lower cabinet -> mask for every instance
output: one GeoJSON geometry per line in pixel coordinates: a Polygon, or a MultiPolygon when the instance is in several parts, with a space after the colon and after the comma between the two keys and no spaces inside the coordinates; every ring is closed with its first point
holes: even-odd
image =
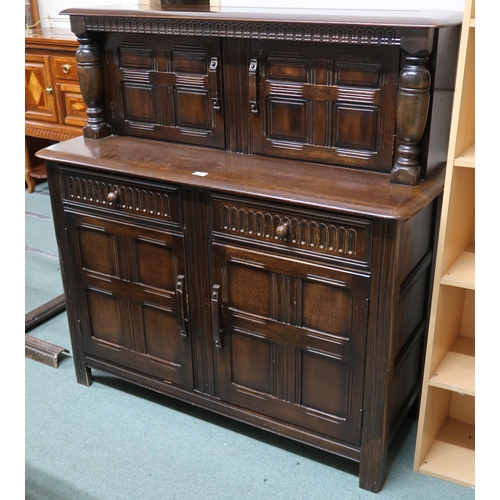
{"type": "MultiPolygon", "coordinates": [[[[100,370],[179,399],[359,462],[361,488],[379,492],[386,477],[388,445],[403,419],[418,399],[428,311],[428,292],[432,268],[436,212],[439,207],[439,188],[425,182],[408,196],[408,187],[373,187],[380,174],[366,174],[358,196],[353,182],[353,200],[345,210],[304,201],[286,202],[286,187],[264,197],[259,183],[247,184],[245,176],[269,175],[268,160],[255,158],[246,173],[230,166],[228,152],[215,153],[225,175],[216,188],[209,184],[218,171],[207,162],[208,181],[184,173],[192,170],[191,163],[158,167],[159,158],[171,158],[170,146],[141,139],[112,137],[98,141],[79,138],[52,146],[38,155],[45,157],[60,256],[77,381],[90,386],[93,370],[100,370]],[[414,213],[397,216],[372,213],[365,195],[369,187],[385,199],[384,190],[401,201],[401,210],[420,205],[414,213]],[[136,161],[126,148],[139,151],[145,145],[140,175],[134,173],[136,161]]],[[[288,186],[304,186],[303,196],[315,197],[306,187],[317,178],[312,165],[308,171],[299,170],[288,186]]],[[[185,156],[191,162],[197,148],[185,156]]]]}

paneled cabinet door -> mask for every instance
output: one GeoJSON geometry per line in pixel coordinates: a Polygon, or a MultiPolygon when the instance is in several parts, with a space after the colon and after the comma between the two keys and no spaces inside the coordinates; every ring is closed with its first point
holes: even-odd
{"type": "Polygon", "coordinates": [[[65,221],[68,232],[68,245],[80,276],[75,281],[81,288],[74,290],[78,297],[75,304],[81,304],[82,310],[78,311],[84,349],[85,353],[188,387],[193,388],[193,377],[190,336],[187,285],[183,235],[154,230],[86,214],[65,212],[65,221]]]}
{"type": "Polygon", "coordinates": [[[368,46],[303,43],[291,43],[274,41],[253,41],[248,71],[249,85],[249,104],[253,118],[253,146],[256,153],[331,163],[353,167],[387,171],[391,170],[395,127],[395,102],[399,58],[397,48],[368,46]]]}
{"type": "Polygon", "coordinates": [[[356,445],[360,445],[368,288],[369,278],[324,266],[289,258],[213,243],[214,277],[211,300],[212,312],[212,333],[217,355],[217,389],[219,398],[253,410],[342,440],[356,445]]]}
{"type": "Polygon", "coordinates": [[[48,122],[58,122],[57,110],[54,85],[51,78],[50,61],[50,56],[26,54],[25,59],[25,120],[40,120],[48,122]]]}
{"type": "Polygon", "coordinates": [[[146,137],[223,148],[225,144],[222,96],[220,43],[217,39],[185,37],[131,36],[109,34],[106,44],[106,56],[109,79],[110,122],[114,133],[146,137]]]}

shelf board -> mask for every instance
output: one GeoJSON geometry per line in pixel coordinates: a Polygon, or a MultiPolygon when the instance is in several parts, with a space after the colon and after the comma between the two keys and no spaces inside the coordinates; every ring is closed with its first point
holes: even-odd
{"type": "Polygon", "coordinates": [[[475,144],[473,144],[463,152],[455,159],[454,164],[456,166],[462,167],[475,168],[475,144]]]}
{"type": "Polygon", "coordinates": [[[450,267],[441,278],[441,284],[475,290],[475,245],[471,244],[450,267]]]}
{"type": "Polygon", "coordinates": [[[472,396],[475,396],[475,340],[459,336],[452,347],[436,370],[429,382],[430,386],[436,387],[472,396]]]}
{"type": "Polygon", "coordinates": [[[453,419],[448,419],[436,439],[419,468],[419,472],[465,486],[474,488],[475,480],[475,427],[453,419]]]}

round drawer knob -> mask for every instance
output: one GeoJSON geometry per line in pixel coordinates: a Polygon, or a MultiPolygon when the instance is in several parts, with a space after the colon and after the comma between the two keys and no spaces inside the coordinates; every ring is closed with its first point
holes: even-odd
{"type": "Polygon", "coordinates": [[[112,191],[107,194],[107,201],[112,204],[114,205],[117,204],[118,200],[118,192],[116,191],[112,191]]]}
{"type": "Polygon", "coordinates": [[[61,67],[64,74],[69,74],[71,69],[71,65],[69,64],[62,64],[61,67]]]}
{"type": "Polygon", "coordinates": [[[287,236],[288,232],[288,224],[284,223],[285,224],[279,224],[276,228],[276,236],[279,238],[284,238],[287,236]]]}

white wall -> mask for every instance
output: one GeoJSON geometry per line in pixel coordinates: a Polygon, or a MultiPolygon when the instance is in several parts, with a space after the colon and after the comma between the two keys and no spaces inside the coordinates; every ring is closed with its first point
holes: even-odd
{"type": "MultiPolygon", "coordinates": [[[[51,26],[59,28],[69,28],[69,17],[65,15],[61,16],[59,13],[65,9],[79,7],[89,7],[113,5],[121,4],[119,2],[112,0],[38,0],[39,13],[42,27],[49,27],[51,26]],[[48,17],[52,20],[44,19],[48,17]]],[[[126,0],[122,3],[129,5],[136,5],[140,3],[140,0],[126,0]]]]}
{"type": "MultiPolygon", "coordinates": [[[[442,10],[463,11],[465,0],[307,0],[307,8],[329,8],[352,9],[360,8],[372,10],[442,10]]],[[[55,27],[69,28],[69,17],[58,14],[64,9],[76,7],[84,7],[105,6],[115,4],[137,5],[144,2],[144,0],[130,0],[122,2],[118,2],[111,0],[38,0],[39,12],[43,28],[51,25],[55,27]],[[51,17],[50,21],[42,18],[51,17]]],[[[222,7],[227,6],[242,7],[249,6],[253,8],[268,7],[304,8],[304,0],[213,0],[213,3],[219,3],[222,7]]]]}

